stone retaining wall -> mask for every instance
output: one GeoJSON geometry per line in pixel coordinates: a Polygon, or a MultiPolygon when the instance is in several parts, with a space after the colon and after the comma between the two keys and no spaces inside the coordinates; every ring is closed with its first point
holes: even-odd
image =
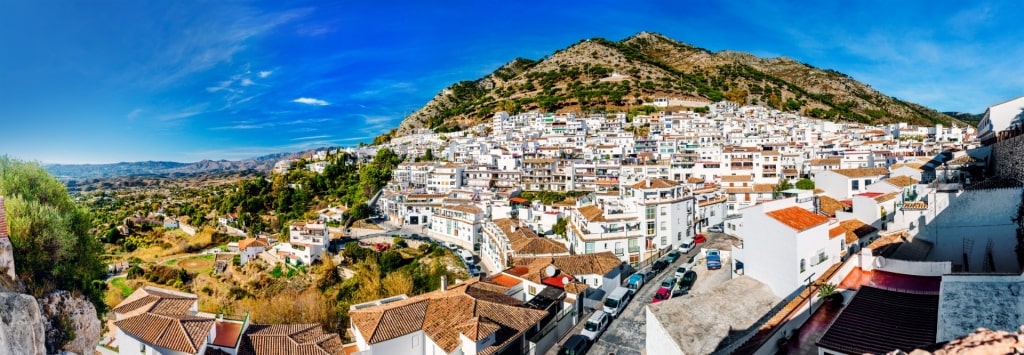
{"type": "Polygon", "coordinates": [[[1000,178],[1011,179],[1015,180],[1019,183],[1024,184],[1024,135],[1018,135],[1018,136],[997,142],[992,147],[993,162],[996,176],[1000,178]]]}

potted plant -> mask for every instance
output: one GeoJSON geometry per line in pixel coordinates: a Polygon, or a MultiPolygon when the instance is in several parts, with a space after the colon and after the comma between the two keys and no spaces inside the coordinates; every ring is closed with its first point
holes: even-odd
{"type": "Polygon", "coordinates": [[[824,301],[830,306],[836,308],[842,306],[844,299],[843,294],[839,292],[836,284],[828,283],[820,286],[819,290],[818,297],[824,301]]]}

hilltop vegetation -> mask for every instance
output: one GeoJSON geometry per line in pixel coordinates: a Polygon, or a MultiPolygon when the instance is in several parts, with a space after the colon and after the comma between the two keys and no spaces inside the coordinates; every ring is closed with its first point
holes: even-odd
{"type": "Polygon", "coordinates": [[[56,290],[64,290],[83,293],[101,313],[105,308],[102,301],[104,286],[102,280],[107,269],[102,260],[102,246],[90,232],[91,224],[89,211],[77,205],[69,196],[63,184],[49,174],[37,164],[18,161],[0,155],[0,196],[4,196],[11,242],[15,250],[14,256],[18,278],[23,282],[29,292],[37,297],[56,290]]]}
{"type": "Polygon", "coordinates": [[[423,107],[406,118],[397,129],[378,138],[378,143],[421,127],[443,132],[461,129],[489,118],[496,111],[515,113],[527,111],[599,113],[616,111],[626,112],[661,97],[679,98],[695,102],[728,100],[743,104],[758,104],[819,118],[849,120],[868,123],[905,122],[917,124],[951,123],[955,118],[918,105],[887,96],[837,71],[821,69],[785,58],[762,59],[749,54],[725,51],[715,53],[672,40],[661,35],[643,32],[618,42],[597,38],[582,41],[538,61],[518,58],[481,79],[459,82],[445,89],[423,107]]]}

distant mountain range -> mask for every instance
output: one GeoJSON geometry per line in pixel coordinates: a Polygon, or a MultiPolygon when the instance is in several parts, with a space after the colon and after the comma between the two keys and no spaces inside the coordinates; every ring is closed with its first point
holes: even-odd
{"type": "Polygon", "coordinates": [[[945,114],[955,118],[959,120],[972,126],[977,126],[984,114],[977,114],[958,112],[942,112],[945,114]]]}
{"type": "Polygon", "coordinates": [[[598,112],[627,111],[661,98],[676,98],[685,107],[699,106],[701,102],[733,101],[742,104],[759,104],[814,117],[872,123],[906,122],[916,124],[952,123],[955,118],[926,107],[888,96],[838,71],[818,68],[787,58],[761,58],[750,54],[730,51],[713,52],[676,41],[659,34],[643,32],[617,42],[596,38],[582,41],[538,61],[518,58],[480,79],[456,83],[438,94],[423,107],[405,118],[398,128],[379,137],[377,142],[408,134],[417,128],[431,128],[438,132],[458,130],[489,119],[495,112],[504,111],[512,113],[536,110],[543,112],[598,112]]]}
{"type": "Polygon", "coordinates": [[[165,161],[123,162],[111,164],[59,164],[43,165],[46,170],[63,181],[134,176],[143,177],[184,177],[199,174],[250,171],[266,172],[271,170],[276,162],[283,159],[292,159],[311,154],[315,149],[303,152],[270,154],[250,159],[233,161],[221,160],[207,160],[191,163],[169,162],[165,161]]]}

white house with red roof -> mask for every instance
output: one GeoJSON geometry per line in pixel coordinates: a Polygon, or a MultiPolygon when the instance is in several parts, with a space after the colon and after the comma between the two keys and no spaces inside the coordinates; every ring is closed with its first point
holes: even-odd
{"type": "Polygon", "coordinates": [[[270,248],[270,244],[266,238],[253,238],[249,237],[238,242],[238,250],[240,257],[240,264],[245,265],[250,260],[257,258],[262,253],[270,248]]]}
{"type": "Polygon", "coordinates": [[[314,261],[319,260],[324,252],[327,248],[329,241],[329,233],[326,224],[318,221],[308,221],[306,222],[296,222],[291,224],[289,228],[289,243],[281,243],[278,253],[287,253],[288,260],[294,263],[300,263],[305,265],[309,265],[314,261]]]}
{"type": "Polygon", "coordinates": [[[734,247],[732,253],[734,262],[743,264],[743,273],[752,277],[768,285],[776,295],[785,298],[807,285],[807,280],[819,276],[833,264],[840,261],[840,255],[844,248],[844,231],[838,222],[800,206],[792,199],[782,199],[749,207],[741,211],[742,218],[736,230],[737,235],[743,239],[742,247],[734,247]]]}

